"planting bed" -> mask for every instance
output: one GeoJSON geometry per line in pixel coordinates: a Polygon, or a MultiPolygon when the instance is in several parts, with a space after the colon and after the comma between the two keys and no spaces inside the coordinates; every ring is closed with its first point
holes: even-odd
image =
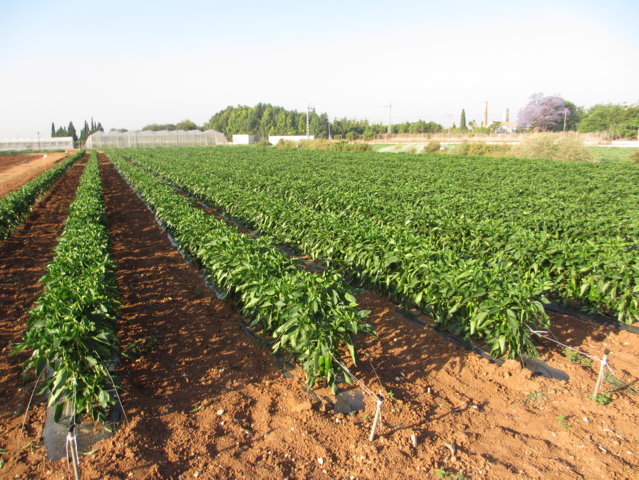
{"type": "MultiPolygon", "coordinates": [[[[14,344],[18,342],[26,326],[27,311],[32,305],[42,289],[39,280],[45,272],[46,265],[51,261],[57,238],[62,229],[86,162],[84,159],[76,162],[36,205],[25,223],[16,230],[10,238],[0,243],[0,366],[0,416],[0,447],[10,452],[1,458],[13,458],[18,460],[16,473],[21,472],[38,459],[41,451],[39,434],[43,423],[44,408],[37,408],[32,411],[24,437],[19,432],[22,419],[33,385],[33,379],[27,383],[22,382],[20,363],[29,356],[25,353],[14,357],[10,356],[14,344]]],[[[0,478],[6,478],[9,464],[0,471],[0,478]]]]}
{"type": "MultiPolygon", "coordinates": [[[[282,369],[267,347],[243,330],[239,313],[229,302],[217,299],[195,268],[185,263],[149,211],[104,156],[100,159],[112,255],[117,264],[116,279],[122,302],[118,333],[123,354],[118,373],[123,385],[122,401],[130,422],[121,424],[112,438],[100,442],[81,461],[82,478],[144,479],[185,478],[260,478],[393,479],[416,478],[548,479],[585,478],[636,479],[639,450],[639,396],[630,392],[637,389],[639,345],[638,336],[551,313],[551,329],[557,339],[599,357],[605,348],[611,348],[610,362],[619,378],[635,384],[611,394],[611,403],[604,406],[586,398],[591,393],[596,376],[594,368],[571,362],[556,345],[544,340],[538,348],[542,360],[570,375],[568,383],[534,376],[512,359],[500,367],[444,340],[436,331],[409,323],[391,301],[368,290],[356,295],[360,308],[372,310],[368,321],[375,326],[378,337],[359,337],[361,361],[353,371],[367,386],[384,397],[382,430],[374,442],[367,441],[376,401],[365,396],[365,410],[348,415],[334,413],[330,389],[306,391],[302,369],[286,362],[282,369]]],[[[21,384],[17,358],[8,358],[8,348],[2,353],[2,395],[12,400],[3,407],[0,447],[7,450],[0,478],[71,478],[64,461],[49,463],[39,441],[45,404],[39,398],[29,417],[25,434],[18,433],[22,417],[13,411],[24,408],[33,381],[21,384]]],[[[2,316],[3,347],[19,339],[23,314],[14,306],[15,313],[2,316]]],[[[13,282],[23,288],[33,288],[40,274],[22,261],[17,264],[35,272],[13,282]]],[[[31,229],[20,228],[0,249],[14,242],[29,244],[31,229]]],[[[75,165],[61,181],[80,173],[75,165]]],[[[605,384],[606,393],[620,388],[605,384]]],[[[50,232],[51,249],[57,232],[50,232]]]]}

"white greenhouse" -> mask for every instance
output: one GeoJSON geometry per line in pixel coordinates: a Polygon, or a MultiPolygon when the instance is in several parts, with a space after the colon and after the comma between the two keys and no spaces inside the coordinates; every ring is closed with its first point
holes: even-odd
{"type": "Polygon", "coordinates": [[[163,131],[140,131],[120,132],[116,131],[106,132],[96,132],[89,136],[85,144],[85,148],[117,148],[140,147],[171,146],[203,146],[226,145],[229,143],[223,133],[213,130],[200,131],[196,130],[182,131],[184,130],[168,131],[163,131]]]}
{"type": "Polygon", "coordinates": [[[51,138],[27,138],[5,139],[0,139],[0,151],[11,150],[62,150],[73,149],[73,137],[53,137],[51,138]]]}

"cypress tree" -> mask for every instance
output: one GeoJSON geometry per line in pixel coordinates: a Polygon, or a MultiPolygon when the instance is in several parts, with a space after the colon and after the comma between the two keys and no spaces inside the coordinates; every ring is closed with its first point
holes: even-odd
{"type": "Polygon", "coordinates": [[[462,109],[460,121],[460,130],[464,132],[468,130],[466,123],[466,116],[465,111],[466,110],[462,109]]]}
{"type": "Polygon", "coordinates": [[[67,130],[68,136],[71,136],[73,139],[73,144],[75,148],[78,138],[77,133],[74,126],[72,122],[70,122],[68,127],[67,130]]]}

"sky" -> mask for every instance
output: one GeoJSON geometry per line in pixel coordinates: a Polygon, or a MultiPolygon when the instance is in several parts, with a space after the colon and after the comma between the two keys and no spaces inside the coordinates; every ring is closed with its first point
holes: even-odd
{"type": "Polygon", "coordinates": [[[513,120],[532,94],[556,95],[586,108],[599,103],[639,104],[639,0],[538,0],[533,2],[460,0],[449,2],[426,0],[302,2],[298,1],[185,1],[0,0],[0,138],[50,136],[51,123],[66,126],[71,120],[79,131],[85,119],[99,121],[106,128],[139,129],[150,123],[176,123],[187,118],[200,125],[228,105],[255,105],[258,101],[304,111],[310,105],[332,118],[354,118],[386,123],[423,119],[447,126],[458,122],[463,107],[468,120],[482,121],[484,102],[488,102],[489,120],[502,120],[507,107],[513,120]]]}

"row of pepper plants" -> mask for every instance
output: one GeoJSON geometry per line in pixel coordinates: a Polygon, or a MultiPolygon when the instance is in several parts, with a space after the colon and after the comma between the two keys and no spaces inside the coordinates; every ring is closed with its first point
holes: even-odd
{"type": "Polygon", "coordinates": [[[365,310],[358,310],[356,301],[340,275],[333,272],[320,275],[308,273],[272,246],[272,241],[269,237],[252,238],[203,211],[184,195],[180,195],[172,186],[127,161],[118,150],[107,152],[119,171],[154,211],[158,218],[173,235],[180,249],[202,266],[214,284],[237,302],[243,314],[251,320],[251,326],[259,328],[264,335],[273,339],[272,350],[289,352],[298,360],[306,374],[308,384],[313,385],[317,379],[322,379],[329,385],[335,388],[340,368],[334,360],[343,358],[344,349],[356,363],[355,337],[359,333],[373,333],[372,327],[362,320],[370,313],[365,310]]]}
{"type": "Polygon", "coordinates": [[[639,319],[639,170],[633,165],[570,164],[535,160],[478,158],[442,156],[376,155],[378,161],[371,160],[370,154],[350,153],[247,150],[207,151],[195,149],[189,153],[189,162],[198,166],[203,163],[209,172],[249,191],[262,192],[284,201],[299,203],[319,211],[339,212],[359,221],[363,217],[381,224],[404,228],[444,246],[453,242],[465,250],[465,255],[499,258],[513,263],[513,267],[523,272],[534,270],[546,275],[545,283],[549,283],[548,296],[561,303],[568,303],[589,313],[602,313],[630,323],[639,319]]]}
{"type": "Polygon", "coordinates": [[[32,209],[36,201],[51,188],[54,183],[65,173],[74,162],[84,154],[84,151],[80,151],[75,154],[54,167],[46,171],[34,179],[26,183],[18,189],[1,198],[0,199],[0,241],[9,237],[17,227],[23,223],[32,209]]]}
{"type": "Polygon", "coordinates": [[[108,251],[109,241],[96,152],[91,155],[81,178],[77,192],[54,253],[54,258],[42,279],[44,289],[31,312],[22,342],[17,346],[17,351],[28,349],[32,354],[25,364],[25,368],[34,372],[41,379],[39,392],[48,394],[48,405],[55,406],[54,417],[57,422],[63,415],[78,419],[85,415],[101,422],[115,402],[115,384],[108,367],[117,359],[118,341],[115,335],[115,322],[119,302],[113,273],[114,265],[108,251]]]}
{"type": "MultiPolygon", "coordinates": [[[[423,308],[440,324],[452,331],[465,337],[473,336],[485,342],[494,354],[515,356],[522,352],[535,353],[528,326],[540,329],[547,326],[549,320],[541,300],[548,287],[542,275],[533,270],[523,273],[513,269],[513,262],[496,257],[469,254],[456,242],[441,244],[436,236],[422,236],[404,227],[380,222],[364,216],[353,217],[346,212],[317,209],[291,199],[282,199],[260,190],[252,190],[241,180],[244,175],[251,176],[251,172],[228,160],[206,157],[199,160],[194,154],[203,150],[127,150],[124,155],[168,179],[174,184],[260,231],[271,235],[274,242],[293,245],[311,258],[324,260],[331,269],[336,268],[372,284],[400,299],[414,303],[423,308]]],[[[260,169],[259,162],[253,162],[253,168],[260,169]]]]}

